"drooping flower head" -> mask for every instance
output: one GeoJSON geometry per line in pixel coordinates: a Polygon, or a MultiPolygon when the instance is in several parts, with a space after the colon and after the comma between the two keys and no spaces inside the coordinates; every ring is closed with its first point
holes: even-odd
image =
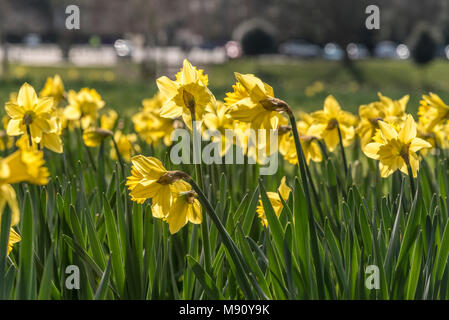
{"type": "Polygon", "coordinates": [[[169,229],[171,234],[173,234],[177,232],[184,226],[189,222],[196,224],[200,224],[202,221],[202,209],[200,204],[197,198],[197,194],[192,190],[190,185],[186,184],[181,184],[183,185],[179,185],[179,190],[173,194],[173,202],[166,220],[169,225],[169,229]]]}
{"type": "Polygon", "coordinates": [[[153,216],[160,218],[166,218],[169,213],[173,200],[173,194],[181,191],[190,186],[188,183],[182,180],[187,174],[179,171],[167,171],[159,160],[153,157],[146,157],[142,155],[138,155],[131,158],[132,165],[131,174],[127,179],[126,184],[130,191],[131,200],[141,203],[150,198],[153,200],[152,209],[153,216]]]}
{"type": "Polygon", "coordinates": [[[270,101],[272,101],[274,97],[273,88],[267,84],[263,82],[258,78],[251,74],[246,74],[234,73],[238,83],[233,86],[235,92],[227,94],[226,103],[230,108],[229,113],[233,119],[249,123],[253,129],[264,129],[268,130],[273,129],[277,129],[282,117],[283,117],[270,101]]]}

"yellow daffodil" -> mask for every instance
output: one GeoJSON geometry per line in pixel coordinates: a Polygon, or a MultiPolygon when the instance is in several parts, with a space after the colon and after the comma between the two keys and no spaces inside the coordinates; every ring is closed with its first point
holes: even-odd
{"type": "MultiPolygon", "coordinates": [[[[232,145],[234,141],[228,141],[226,135],[226,130],[232,130],[234,126],[234,122],[230,116],[227,112],[227,108],[223,102],[217,101],[216,103],[209,106],[208,111],[204,116],[204,123],[207,129],[214,131],[217,131],[220,135],[219,141],[217,143],[221,143],[220,152],[220,156],[224,156],[232,145]]],[[[205,133],[203,133],[206,139],[210,139],[211,137],[205,133]]]]}
{"type": "Polygon", "coordinates": [[[237,103],[238,102],[244,99],[249,97],[249,95],[247,91],[243,85],[239,82],[235,82],[237,83],[232,86],[234,92],[227,92],[224,100],[227,107],[231,107],[237,103]]]}
{"type": "Polygon", "coordinates": [[[100,145],[106,138],[114,136],[112,130],[115,126],[118,116],[117,112],[113,110],[109,110],[107,113],[101,116],[100,120],[101,128],[93,127],[94,126],[89,127],[83,131],[83,140],[86,146],[91,147],[96,147],[100,145]]]}
{"type": "Polygon", "coordinates": [[[174,119],[182,116],[185,123],[189,128],[191,127],[192,113],[194,109],[195,115],[195,119],[198,121],[202,120],[204,114],[207,106],[214,101],[214,97],[202,80],[204,80],[204,75],[200,74],[198,70],[191,65],[189,61],[185,58],[181,72],[176,81],[171,80],[167,77],[164,76],[157,79],[157,85],[164,100],[164,103],[160,111],[162,117],[174,119]]]}
{"type": "Polygon", "coordinates": [[[169,229],[171,234],[178,232],[189,221],[194,224],[200,224],[202,221],[202,211],[201,206],[197,198],[197,194],[192,190],[190,184],[183,184],[179,186],[178,192],[173,195],[173,203],[166,218],[166,220],[169,225],[169,229]]]}
{"type": "Polygon", "coordinates": [[[0,158],[0,212],[3,212],[5,206],[7,203],[11,210],[11,223],[13,226],[17,224],[20,218],[19,209],[16,196],[14,189],[10,184],[22,182],[26,181],[35,184],[42,185],[47,184],[49,175],[48,169],[44,166],[45,162],[43,158],[43,152],[31,149],[21,149],[5,158],[0,158]]]}
{"type": "Polygon", "coordinates": [[[19,234],[12,228],[10,228],[10,230],[8,242],[7,255],[9,255],[13,248],[13,245],[21,241],[21,238],[19,234]]]}
{"type": "Polygon", "coordinates": [[[14,139],[11,137],[7,135],[6,131],[2,130],[0,130],[0,151],[4,151],[11,148],[14,144],[14,139]]]}
{"type": "Polygon", "coordinates": [[[112,131],[114,128],[118,118],[118,116],[117,112],[111,109],[112,110],[108,110],[107,113],[103,114],[100,118],[100,124],[101,128],[112,131]]]}
{"type": "Polygon", "coordinates": [[[40,95],[42,97],[52,97],[54,100],[55,105],[58,105],[61,100],[63,99],[65,90],[63,82],[60,76],[58,75],[53,76],[55,77],[48,77],[45,84],[43,89],[41,90],[40,95]]]}
{"type": "Polygon", "coordinates": [[[323,83],[319,81],[315,81],[315,82],[305,88],[305,94],[307,97],[311,97],[323,91],[324,89],[324,85],[323,83]]]}
{"type": "MultiPolygon", "coordinates": [[[[124,134],[119,130],[114,133],[114,140],[116,143],[120,154],[125,161],[129,162],[133,154],[140,151],[140,146],[136,143],[137,139],[136,134],[124,134]]],[[[116,151],[113,144],[113,140],[110,141],[111,147],[110,156],[113,161],[118,159],[116,151]]]]}
{"type": "Polygon", "coordinates": [[[449,106],[437,95],[431,92],[429,95],[423,95],[418,112],[420,129],[421,132],[426,135],[433,135],[436,131],[437,127],[445,126],[448,124],[449,116],[449,106]]]}
{"type": "Polygon", "coordinates": [[[408,175],[408,164],[412,171],[413,177],[416,177],[419,169],[419,158],[416,152],[424,148],[430,148],[431,144],[424,140],[416,137],[417,133],[416,124],[412,116],[408,115],[405,122],[400,130],[396,129],[391,125],[383,121],[378,121],[379,126],[380,138],[379,142],[373,142],[366,145],[364,152],[368,157],[379,160],[379,166],[381,177],[387,177],[398,169],[408,175]]]}
{"type": "Polygon", "coordinates": [[[90,127],[83,131],[83,140],[86,146],[91,147],[96,147],[100,145],[106,138],[113,136],[113,132],[112,131],[101,128],[90,127]]]}
{"type": "Polygon", "coordinates": [[[378,128],[377,122],[380,120],[391,123],[393,122],[402,123],[405,118],[405,111],[409,96],[407,95],[398,100],[393,100],[378,93],[380,101],[373,102],[359,107],[359,111],[360,121],[355,132],[360,136],[362,150],[368,143],[372,142],[372,139],[378,128]]]}
{"type": "MultiPolygon", "coordinates": [[[[279,217],[283,208],[283,204],[280,198],[280,195],[284,201],[288,200],[291,190],[286,183],[286,177],[284,176],[281,180],[280,186],[278,188],[278,192],[267,192],[267,195],[274,210],[275,214],[279,217]]],[[[260,219],[263,226],[268,227],[268,223],[263,206],[262,202],[263,201],[259,200],[259,204],[257,207],[256,211],[260,219]]]]}
{"type": "Polygon", "coordinates": [[[7,129],[7,134],[13,136],[23,135],[29,133],[34,142],[40,143],[43,133],[50,133],[53,129],[52,122],[50,121],[53,104],[53,98],[45,98],[39,99],[33,87],[26,82],[20,89],[17,99],[17,103],[7,102],[5,106],[5,110],[10,118],[7,129]]]}
{"type": "Polygon", "coordinates": [[[161,94],[157,93],[152,99],[144,99],[142,103],[143,107],[139,112],[132,116],[132,120],[134,124],[134,129],[147,144],[157,145],[162,138],[164,143],[168,147],[172,144],[171,135],[173,131],[183,121],[166,118],[160,116],[160,108],[165,104],[161,94]]]}
{"type": "Polygon", "coordinates": [[[258,78],[251,74],[246,74],[234,73],[238,83],[234,86],[234,90],[238,90],[238,92],[235,91],[234,94],[228,94],[227,99],[227,104],[234,102],[230,107],[230,111],[229,112],[232,118],[236,120],[246,122],[251,124],[251,128],[256,129],[264,129],[268,130],[273,129],[277,129],[282,117],[277,110],[273,109],[271,104],[269,103],[270,98],[274,98],[273,88],[258,78]],[[246,92],[241,92],[243,87],[246,92]],[[238,101],[237,98],[243,98],[238,101]]]}
{"type": "Polygon", "coordinates": [[[146,199],[151,198],[153,202],[152,207],[153,216],[157,218],[166,218],[169,213],[173,200],[173,194],[184,190],[191,185],[181,179],[185,177],[184,173],[177,171],[167,171],[162,164],[157,158],[139,155],[131,158],[132,165],[131,174],[127,179],[126,184],[130,191],[131,199],[139,203],[143,203],[146,199]]]}
{"type": "Polygon", "coordinates": [[[342,110],[336,99],[331,95],[325,99],[323,110],[317,111],[311,114],[314,120],[314,122],[308,131],[309,135],[317,137],[324,140],[328,148],[332,153],[339,143],[338,126],[340,129],[342,138],[343,146],[347,146],[351,144],[354,138],[355,131],[354,127],[357,121],[356,117],[350,113],[342,110]]]}
{"type": "MultiPolygon", "coordinates": [[[[309,134],[309,130],[313,122],[313,118],[309,115],[305,113],[301,113],[301,120],[297,122],[297,127],[299,135],[300,141],[304,156],[306,160],[307,164],[309,164],[310,160],[317,162],[322,162],[322,154],[319,146],[317,140],[317,138],[309,134]]],[[[286,160],[293,164],[297,164],[298,162],[297,154],[293,135],[291,132],[291,126],[286,133],[281,135],[279,146],[279,150],[286,160]]]]}
{"type": "Polygon", "coordinates": [[[101,97],[95,89],[83,88],[77,93],[71,89],[68,93],[68,105],[64,111],[64,116],[69,120],[75,121],[76,120],[81,120],[81,124],[82,128],[86,128],[93,124],[96,120],[98,116],[98,110],[104,107],[105,103],[101,97]]]}

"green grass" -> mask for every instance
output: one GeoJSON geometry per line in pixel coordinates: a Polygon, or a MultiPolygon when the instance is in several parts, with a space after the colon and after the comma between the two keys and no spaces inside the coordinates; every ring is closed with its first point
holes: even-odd
{"type": "MultiPolygon", "coordinates": [[[[119,164],[108,158],[110,145],[92,149],[96,171],[90,162],[79,133],[66,131],[64,135],[64,153],[60,155],[45,151],[45,158],[52,177],[48,185],[41,187],[24,183],[14,185],[20,202],[21,220],[18,228],[23,238],[5,260],[9,210],[3,213],[0,234],[0,298],[7,299],[448,299],[449,267],[449,185],[448,181],[449,159],[445,154],[426,156],[421,163],[420,175],[416,181],[417,193],[412,195],[407,177],[398,172],[386,179],[380,178],[375,162],[366,158],[360,150],[357,142],[346,150],[350,165],[349,174],[345,177],[340,152],[336,151],[321,163],[309,165],[313,181],[308,182],[296,167],[281,160],[276,175],[259,177],[257,165],[204,165],[205,188],[198,191],[203,208],[203,227],[190,224],[174,235],[170,235],[166,223],[152,216],[149,201],[142,205],[131,202],[124,184],[131,167],[128,163],[123,177],[119,164]],[[293,190],[278,220],[265,192],[275,191],[284,175],[293,190]],[[65,285],[66,267],[74,264],[80,268],[81,290],[69,290],[65,285]],[[380,289],[367,290],[365,269],[371,265],[379,266],[380,289]],[[261,224],[255,212],[260,198],[270,225],[266,230],[261,224]]],[[[324,81],[328,90],[340,99],[345,109],[356,110],[356,105],[376,99],[377,89],[396,97],[410,92],[416,105],[422,90],[421,85],[411,85],[420,78],[419,71],[408,63],[372,61],[361,64],[368,82],[355,92],[345,91],[352,78],[336,64],[311,62],[296,63],[291,66],[244,62],[236,62],[209,68],[211,87],[220,98],[233,81],[232,71],[253,72],[275,87],[280,96],[298,107],[318,109],[326,93],[307,99],[304,94],[304,86],[316,80],[324,81]],[[378,69],[383,64],[391,66],[382,73],[378,69]]],[[[99,90],[108,104],[128,114],[135,110],[141,99],[154,93],[154,84],[81,79],[65,81],[66,87],[77,89],[85,84],[99,90]]],[[[169,170],[180,169],[195,177],[193,165],[174,166],[169,160],[165,146],[149,146],[140,141],[143,155],[159,157],[169,170]]],[[[37,85],[43,82],[43,76],[57,71],[38,68],[30,68],[29,78],[10,80],[0,85],[3,101],[8,91],[16,89],[26,79],[37,85]]],[[[431,67],[434,88],[438,89],[447,64],[439,62],[431,67]]]]}
{"type": "MultiPolygon", "coordinates": [[[[449,83],[446,78],[449,71],[449,60],[436,60],[424,68],[419,67],[409,61],[393,61],[373,60],[354,62],[362,81],[339,62],[325,61],[307,61],[273,62],[269,60],[244,60],[229,61],[225,64],[204,66],[205,71],[209,74],[210,88],[219,99],[223,99],[235,82],[234,71],[256,74],[273,87],[276,95],[288,101],[293,108],[309,111],[321,108],[325,97],[332,93],[346,110],[357,112],[358,106],[376,100],[379,91],[386,95],[397,99],[406,94],[410,94],[409,111],[415,113],[422,94],[432,91],[439,94],[443,99],[449,99],[449,83]],[[324,90],[311,97],[305,95],[305,88],[316,81],[324,82],[324,90]]],[[[85,86],[96,88],[107,102],[108,106],[130,114],[139,108],[142,98],[152,96],[156,91],[155,78],[143,81],[138,79],[138,66],[133,65],[114,68],[76,68],[72,66],[64,67],[38,67],[11,65],[9,80],[0,81],[0,101],[5,101],[10,92],[18,90],[23,82],[27,81],[37,88],[42,88],[45,78],[57,73],[62,76],[67,87],[77,90],[85,86]]]]}

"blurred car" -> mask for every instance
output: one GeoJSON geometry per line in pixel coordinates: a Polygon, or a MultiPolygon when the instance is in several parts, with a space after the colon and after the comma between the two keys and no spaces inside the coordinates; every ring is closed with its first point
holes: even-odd
{"type": "Polygon", "coordinates": [[[23,39],[23,43],[28,46],[36,46],[40,44],[41,44],[42,40],[40,35],[35,33],[31,33],[26,35],[25,36],[23,39]]]}
{"type": "Polygon", "coordinates": [[[397,46],[394,42],[390,41],[380,41],[376,46],[374,52],[375,57],[383,59],[397,59],[398,57],[397,50],[397,46]]]}
{"type": "Polygon", "coordinates": [[[242,49],[240,43],[236,41],[229,41],[225,44],[225,48],[226,56],[231,59],[235,59],[241,57],[242,53],[242,49]]]}
{"type": "Polygon", "coordinates": [[[368,48],[364,45],[363,44],[349,43],[346,48],[346,51],[349,58],[353,60],[365,59],[369,57],[370,54],[368,48]]]}
{"type": "Polygon", "coordinates": [[[280,53],[289,56],[304,58],[317,58],[321,56],[322,52],[321,48],[317,45],[311,43],[304,40],[290,40],[280,45],[279,50],[280,53]]]}
{"type": "Polygon", "coordinates": [[[338,44],[334,43],[327,43],[324,48],[324,53],[323,57],[328,60],[331,60],[338,61],[343,59],[345,55],[345,53],[343,50],[338,44]]]}
{"type": "Polygon", "coordinates": [[[410,56],[410,51],[407,45],[403,44],[399,44],[396,49],[396,53],[399,59],[408,59],[410,56]]]}
{"type": "Polygon", "coordinates": [[[117,55],[122,58],[129,58],[132,56],[132,52],[133,50],[131,42],[127,40],[123,39],[119,39],[114,42],[114,48],[117,55]]]}
{"type": "Polygon", "coordinates": [[[436,51],[436,57],[442,58],[445,59],[449,59],[449,45],[441,45],[440,47],[439,45],[436,51]]]}

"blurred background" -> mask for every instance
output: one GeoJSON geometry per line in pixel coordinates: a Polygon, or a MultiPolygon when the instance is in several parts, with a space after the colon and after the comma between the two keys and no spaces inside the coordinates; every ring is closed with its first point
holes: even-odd
{"type": "Polygon", "coordinates": [[[233,72],[254,73],[274,87],[276,95],[298,108],[308,111],[320,108],[326,95],[333,94],[345,109],[355,112],[360,104],[377,100],[377,91],[396,99],[410,93],[409,111],[416,111],[421,94],[431,91],[440,94],[443,99],[449,99],[449,0],[371,0],[169,0],[0,0],[0,101],[5,102],[12,91],[16,91],[25,80],[41,90],[46,77],[57,73],[62,76],[67,88],[79,89],[84,86],[95,87],[110,107],[132,113],[139,107],[142,99],[150,96],[156,92],[155,79],[162,75],[173,76],[179,69],[184,58],[204,69],[209,76],[210,88],[220,100],[235,82],[233,72]],[[364,12],[368,5],[377,5],[380,10],[380,30],[368,30],[364,24],[369,14],[364,12]],[[80,30],[69,30],[64,26],[68,16],[65,12],[68,5],[77,5],[80,10],[80,30]]]}

